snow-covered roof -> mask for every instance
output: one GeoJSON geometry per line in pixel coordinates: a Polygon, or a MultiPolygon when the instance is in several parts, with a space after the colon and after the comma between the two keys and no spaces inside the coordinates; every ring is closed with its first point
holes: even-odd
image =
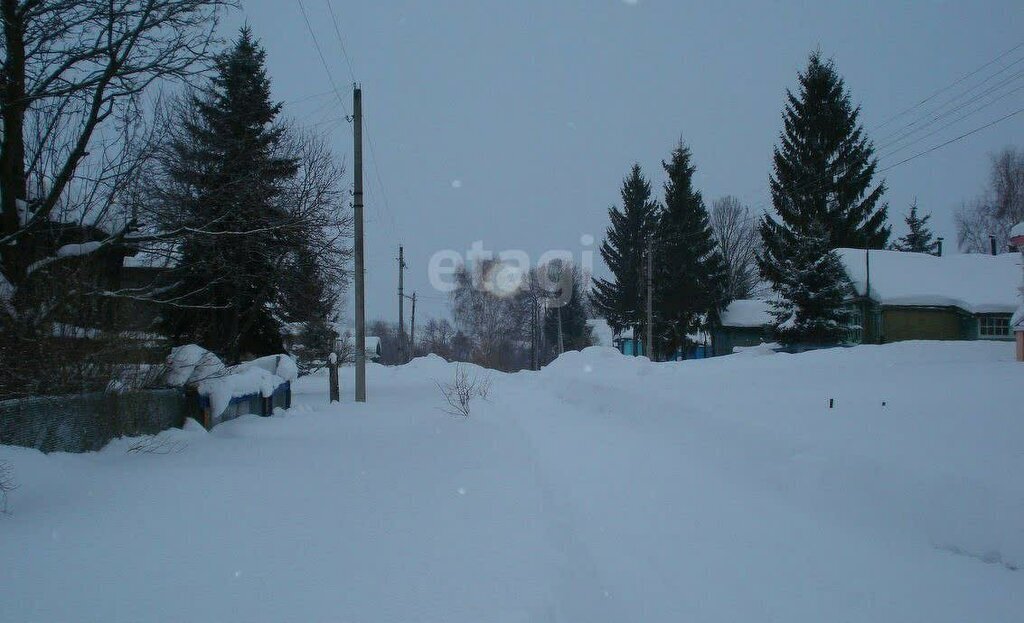
{"type": "Polygon", "coordinates": [[[1024,237],[1024,221],[1016,225],[1011,229],[1010,234],[1011,239],[1019,237],[1024,237]]]}
{"type": "MultiPolygon", "coordinates": [[[[1011,313],[1018,307],[1017,293],[1021,274],[1021,254],[1013,253],[996,255],[972,254],[953,254],[940,257],[927,254],[873,249],[870,253],[870,299],[884,305],[938,306],[955,306],[971,313],[1011,313]]],[[[867,282],[867,270],[866,251],[862,249],[837,249],[858,296],[864,296],[867,282]]]]}
{"type": "Polygon", "coordinates": [[[721,326],[732,327],[761,327],[774,324],[774,319],[771,313],[771,307],[769,301],[756,299],[743,299],[733,301],[723,311],[721,317],[721,326]]]}
{"type": "MultiPolygon", "coordinates": [[[[379,350],[381,342],[381,338],[377,336],[365,336],[365,352],[375,352],[379,350]]],[[[349,345],[354,346],[355,344],[355,336],[352,334],[348,334],[344,337],[349,345]]]]}

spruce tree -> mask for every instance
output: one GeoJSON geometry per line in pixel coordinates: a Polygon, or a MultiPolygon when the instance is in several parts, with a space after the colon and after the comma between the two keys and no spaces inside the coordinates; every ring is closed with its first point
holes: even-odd
{"type": "Polygon", "coordinates": [[[647,245],[655,232],[657,203],[652,197],[651,185],[643,176],[639,164],[634,164],[629,175],[623,182],[621,190],[622,208],[613,207],[609,209],[610,226],[600,250],[602,258],[613,276],[610,280],[596,279],[591,299],[597,313],[606,319],[613,330],[618,331],[632,327],[639,338],[645,326],[645,266],[644,261],[647,245]]]}
{"type": "Polygon", "coordinates": [[[909,252],[937,254],[939,242],[934,239],[932,232],[927,227],[927,222],[932,218],[930,214],[922,217],[918,217],[918,208],[916,197],[911,205],[909,214],[904,219],[908,229],[908,233],[897,240],[892,246],[893,250],[909,252]]]}
{"type": "Polygon", "coordinates": [[[725,303],[725,291],[727,284],[727,270],[709,221],[708,213],[700,192],[693,187],[693,175],[695,171],[690,150],[680,141],[663,167],[668,177],[664,187],[664,203],[658,219],[655,256],[655,302],[657,353],[672,353],[688,344],[688,336],[714,322],[725,303]]]}
{"type": "Polygon", "coordinates": [[[773,303],[777,337],[783,344],[807,344],[826,345],[839,343],[848,336],[851,312],[844,303],[852,288],[838,253],[830,247],[829,236],[823,226],[812,224],[807,234],[797,234],[792,248],[781,268],[782,279],[772,285],[778,297],[773,303]]]}
{"type": "Polygon", "coordinates": [[[782,279],[781,268],[791,260],[796,240],[807,237],[813,224],[817,223],[824,227],[829,248],[846,247],[880,249],[885,247],[891,230],[886,224],[887,206],[879,203],[885,190],[885,182],[871,188],[877,164],[872,145],[859,122],[859,107],[854,106],[844,82],[831,61],[823,61],[819,52],[813,52],[805,70],[799,74],[800,89],[797,95],[787,90],[787,102],[783,114],[784,130],[774,151],[774,171],[770,179],[772,203],[779,220],[766,214],[759,226],[764,246],[758,258],[763,277],[777,284],[782,279]]]}
{"type": "Polygon", "coordinates": [[[258,355],[282,352],[280,323],[273,313],[280,284],[282,254],[300,245],[288,227],[288,214],[278,200],[284,182],[296,174],[297,160],[279,156],[284,130],[274,124],[282,106],[271,102],[270,83],[265,71],[265,53],[248,28],[243,28],[232,47],[217,58],[211,85],[190,100],[191,106],[182,119],[184,130],[172,146],[174,161],[169,166],[172,177],[183,189],[177,196],[176,222],[165,224],[165,228],[186,227],[194,229],[182,242],[176,293],[185,306],[166,320],[168,331],[177,342],[195,341],[234,363],[245,353],[258,355]]]}

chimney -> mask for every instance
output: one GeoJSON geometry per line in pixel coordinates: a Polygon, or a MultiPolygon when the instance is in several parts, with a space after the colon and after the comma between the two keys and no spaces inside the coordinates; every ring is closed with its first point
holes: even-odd
{"type": "Polygon", "coordinates": [[[943,242],[944,238],[942,237],[938,237],[937,240],[937,256],[940,257],[942,256],[943,246],[943,242]]]}
{"type": "Polygon", "coordinates": [[[997,247],[996,238],[994,235],[990,235],[990,240],[991,254],[993,255],[997,255],[997,247]]]}

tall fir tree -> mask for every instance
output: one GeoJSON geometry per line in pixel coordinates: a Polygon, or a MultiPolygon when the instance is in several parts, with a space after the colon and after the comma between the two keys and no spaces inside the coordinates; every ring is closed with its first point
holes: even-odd
{"type": "Polygon", "coordinates": [[[591,300],[597,313],[606,319],[613,330],[633,329],[641,336],[646,326],[645,313],[645,257],[648,241],[652,241],[656,228],[658,204],[652,197],[651,184],[644,178],[639,164],[634,164],[630,173],[623,182],[621,190],[622,208],[613,207],[609,209],[610,226],[600,250],[602,258],[613,276],[610,280],[595,279],[591,300]]]}
{"type": "Polygon", "coordinates": [[[787,102],[783,114],[784,130],[774,151],[774,171],[770,180],[772,203],[779,220],[767,214],[758,225],[764,242],[758,262],[764,278],[776,284],[783,278],[781,271],[798,247],[797,239],[806,238],[815,222],[824,227],[829,248],[845,247],[883,249],[891,235],[887,223],[887,206],[879,203],[886,187],[884,181],[871,188],[877,165],[873,147],[858,120],[860,109],[852,104],[850,95],[832,61],[823,61],[820,52],[813,52],[805,70],[799,74],[800,90],[796,95],[787,90],[787,102]]]}
{"type": "Polygon", "coordinates": [[[798,234],[792,252],[781,267],[782,279],[772,285],[778,297],[773,302],[777,338],[784,344],[802,344],[825,345],[840,343],[848,336],[851,313],[844,303],[852,289],[839,255],[831,246],[828,234],[823,226],[812,224],[807,233],[798,234]]]}
{"type": "Polygon", "coordinates": [[[664,203],[659,215],[656,236],[654,293],[656,314],[655,331],[657,335],[655,354],[670,354],[689,345],[689,336],[715,322],[726,302],[727,270],[709,221],[709,216],[701,194],[693,185],[694,167],[690,150],[680,141],[668,161],[661,162],[668,178],[664,186],[664,203]]]}
{"type": "Polygon", "coordinates": [[[897,240],[892,246],[893,250],[918,253],[937,254],[939,244],[926,224],[930,220],[931,215],[918,216],[918,208],[916,197],[911,205],[909,214],[904,219],[908,229],[908,233],[897,240]]]}
{"type": "Polygon", "coordinates": [[[296,174],[298,161],[280,155],[284,130],[274,124],[282,106],[271,102],[270,83],[265,70],[265,53],[248,28],[243,28],[232,46],[216,59],[215,73],[208,88],[191,99],[191,109],[182,121],[184,130],[172,146],[175,161],[170,166],[171,175],[184,190],[178,195],[177,226],[191,227],[195,231],[182,242],[177,292],[185,307],[166,320],[168,331],[177,342],[196,341],[234,363],[245,353],[260,355],[282,351],[280,323],[273,312],[279,290],[280,264],[284,251],[300,245],[288,227],[288,213],[277,200],[284,182],[296,174]]]}

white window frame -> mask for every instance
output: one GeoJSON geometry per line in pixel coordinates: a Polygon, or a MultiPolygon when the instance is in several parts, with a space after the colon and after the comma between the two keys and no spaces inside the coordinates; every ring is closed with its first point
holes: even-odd
{"type": "Polygon", "coordinates": [[[1011,314],[984,314],[978,316],[978,333],[979,339],[991,339],[995,340],[1002,339],[1008,339],[1013,337],[1010,325],[1011,314]],[[992,332],[986,334],[985,329],[986,321],[990,322],[992,332]],[[993,333],[997,329],[996,325],[1004,325],[997,327],[1005,330],[1001,333],[993,333]]]}

